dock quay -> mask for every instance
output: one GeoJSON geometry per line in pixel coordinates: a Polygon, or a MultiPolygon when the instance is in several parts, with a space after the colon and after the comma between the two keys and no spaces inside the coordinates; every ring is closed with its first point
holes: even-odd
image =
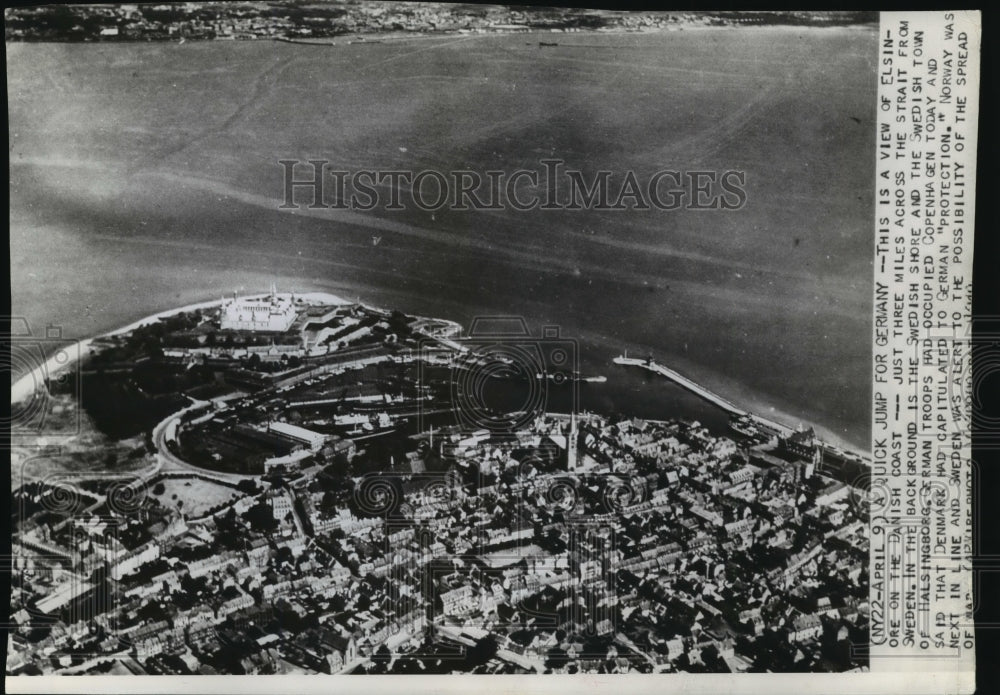
{"type": "Polygon", "coordinates": [[[634,366],[644,368],[668,379],[685,389],[718,407],[733,416],[749,418],[768,429],[773,430],[784,437],[792,434],[795,430],[788,426],[760,416],[750,412],[738,406],[734,403],[686,377],[675,370],[660,364],[654,361],[628,357],[627,355],[621,355],[613,359],[614,364],[626,366],[634,366]]]}

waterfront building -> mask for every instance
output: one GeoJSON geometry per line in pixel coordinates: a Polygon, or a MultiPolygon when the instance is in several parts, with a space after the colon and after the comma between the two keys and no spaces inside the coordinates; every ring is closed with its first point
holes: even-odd
{"type": "Polygon", "coordinates": [[[284,332],[288,330],[297,317],[293,295],[279,295],[273,283],[269,296],[253,298],[241,298],[234,295],[232,299],[223,301],[220,326],[224,330],[246,330],[276,332],[284,332]]]}

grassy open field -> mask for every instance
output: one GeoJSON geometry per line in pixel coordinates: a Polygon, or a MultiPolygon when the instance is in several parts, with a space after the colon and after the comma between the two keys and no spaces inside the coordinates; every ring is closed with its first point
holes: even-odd
{"type": "Polygon", "coordinates": [[[151,486],[149,494],[158,500],[162,505],[181,509],[185,513],[192,517],[198,516],[240,494],[231,488],[223,485],[192,477],[190,478],[164,478],[161,482],[164,486],[164,492],[158,496],[152,493],[153,486],[151,486]],[[183,503],[178,507],[178,502],[183,503]]]}

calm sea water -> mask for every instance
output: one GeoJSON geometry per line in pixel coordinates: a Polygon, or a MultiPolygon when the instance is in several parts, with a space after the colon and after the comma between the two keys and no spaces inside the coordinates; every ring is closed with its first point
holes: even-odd
{"type": "Polygon", "coordinates": [[[8,44],[11,150],[11,261],[13,310],[39,330],[53,323],[74,339],[104,331],[159,310],[244,289],[325,290],[410,312],[447,317],[467,324],[481,315],[521,315],[535,333],[550,324],[577,342],[583,373],[606,375],[608,384],[584,386],[582,407],[659,417],[690,416],[721,425],[725,418],[673,385],[609,363],[618,353],[650,354],[748,407],[818,427],[856,446],[869,447],[873,145],[876,35],[873,29],[752,29],[707,30],[654,35],[568,35],[543,51],[532,36],[453,37],[396,44],[324,47],[265,43],[112,45],[8,44]],[[508,169],[534,166],[547,156],[584,171],[739,169],[747,173],[748,205],[735,212],[675,211],[396,212],[280,211],[283,158],[325,158],[341,169],[508,169]]]}

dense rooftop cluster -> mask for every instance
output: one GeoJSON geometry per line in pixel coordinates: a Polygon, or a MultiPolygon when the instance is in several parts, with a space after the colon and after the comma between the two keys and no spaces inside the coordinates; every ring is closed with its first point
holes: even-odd
{"type": "Polygon", "coordinates": [[[849,645],[867,643],[867,542],[861,509],[847,487],[810,471],[797,478],[794,465],[760,465],[751,450],[710,435],[695,423],[614,422],[588,415],[579,426],[580,466],[568,471],[566,418],[542,417],[531,431],[508,437],[439,432],[436,447],[451,450],[446,469],[414,473],[429,456],[411,458],[411,469],[347,479],[313,467],[267,481],[240,483],[232,501],[198,516],[186,515],[148,493],[124,511],[86,496],[59,510],[43,486],[21,488],[18,499],[29,513],[20,531],[24,545],[62,556],[59,562],[27,569],[15,587],[11,671],[76,672],[125,668],[134,673],[253,673],[369,671],[649,671],[842,670],[858,667],[849,645]]]}
{"type": "Polygon", "coordinates": [[[841,671],[867,667],[858,645],[868,643],[867,498],[844,460],[827,458],[809,430],[779,435],[745,417],[725,437],[694,422],[538,412],[514,428],[469,428],[458,422],[448,396],[455,369],[475,369],[480,358],[459,343],[455,324],[348,304],[311,303],[297,297],[295,320],[279,334],[221,329],[224,313],[210,309],[183,313],[95,343],[100,351],[80,370],[106,387],[101,398],[112,404],[130,389],[151,390],[154,375],[173,407],[136,442],[131,475],[105,471],[27,480],[14,491],[15,542],[19,550],[12,591],[9,673],[295,673],[781,671],[841,671]]]}
{"type": "Polygon", "coordinates": [[[8,9],[6,15],[6,40],[54,40],[58,41],[214,39],[219,40],[332,37],[341,35],[429,33],[464,33],[508,31],[653,30],[686,25],[763,25],[767,24],[836,25],[873,22],[873,15],[859,12],[718,12],[710,13],[644,12],[628,13],[570,8],[541,8],[393,2],[314,2],[290,0],[271,1],[52,6],[40,6],[8,9]]]}

